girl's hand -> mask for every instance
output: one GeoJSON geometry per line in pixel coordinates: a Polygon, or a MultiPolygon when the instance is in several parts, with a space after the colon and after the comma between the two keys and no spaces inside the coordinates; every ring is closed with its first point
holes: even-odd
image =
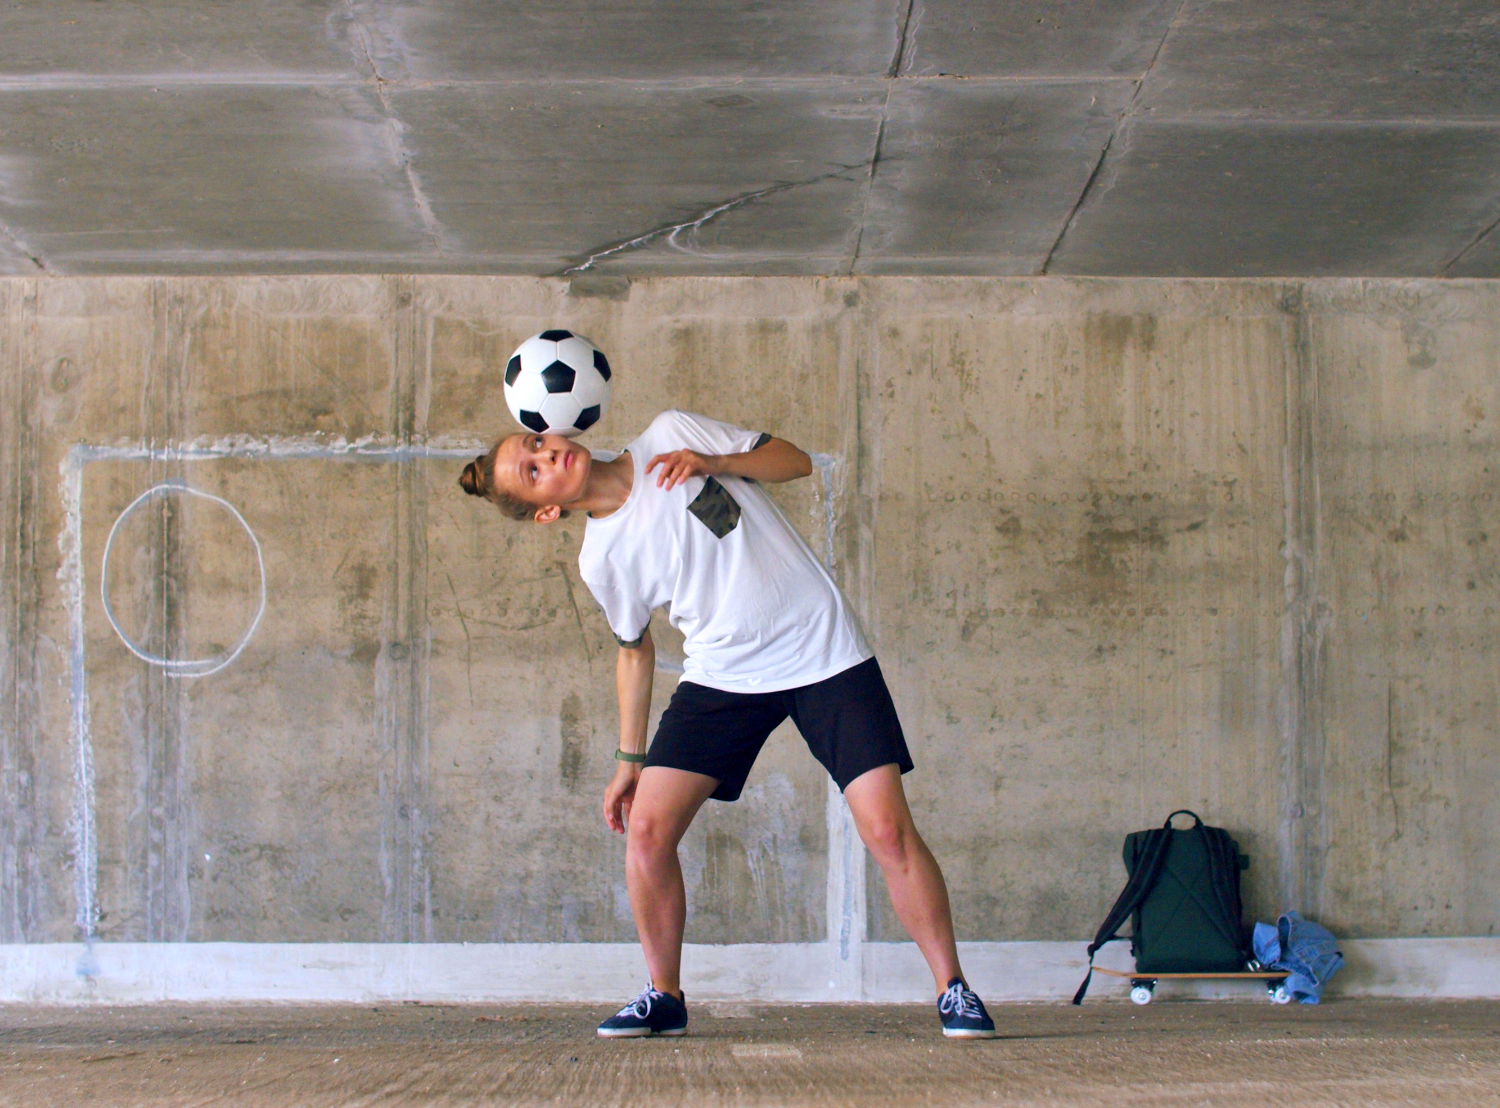
{"type": "Polygon", "coordinates": [[[623,834],[625,830],[641,770],[640,763],[619,762],[614,777],[606,788],[603,803],[604,820],[610,829],[623,834]]]}
{"type": "Polygon", "coordinates": [[[670,490],[693,476],[713,476],[723,473],[725,468],[723,456],[701,454],[692,450],[682,449],[653,457],[645,467],[648,475],[659,463],[663,469],[657,478],[657,486],[670,490]]]}

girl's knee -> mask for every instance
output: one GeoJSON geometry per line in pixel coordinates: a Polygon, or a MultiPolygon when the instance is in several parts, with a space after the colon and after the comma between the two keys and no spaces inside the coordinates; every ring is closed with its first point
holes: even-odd
{"type": "Polygon", "coordinates": [[[861,829],[863,842],[880,864],[904,862],[912,848],[917,837],[915,829],[910,820],[894,813],[879,813],[867,819],[861,829]]]}
{"type": "Polygon", "coordinates": [[[651,813],[637,811],[632,813],[627,830],[627,858],[646,859],[676,852],[678,837],[671,821],[664,819],[651,813]]]}

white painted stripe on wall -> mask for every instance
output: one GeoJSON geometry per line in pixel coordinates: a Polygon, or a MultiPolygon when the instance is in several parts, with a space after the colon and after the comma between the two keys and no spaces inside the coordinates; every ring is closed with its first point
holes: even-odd
{"type": "Polygon", "coordinates": [[[82,461],[76,449],[67,454],[61,464],[60,494],[63,510],[63,526],[58,539],[61,563],[57,573],[70,626],[70,662],[71,740],[73,752],[73,808],[70,818],[70,831],[74,847],[75,889],[75,926],[81,939],[92,938],[96,921],[97,859],[94,766],[91,738],[84,627],[85,575],[82,560],[82,461]]]}
{"type": "MultiPolygon", "coordinates": [[[[635,944],[398,944],[82,943],[0,945],[0,1002],[132,1004],[159,1002],[495,1002],[537,1000],[619,1003],[635,992],[645,979],[644,962],[635,944]]],[[[738,1000],[764,1002],[927,1002],[934,991],[924,963],[914,944],[863,943],[863,982],[845,985],[831,972],[829,944],[687,945],[683,981],[692,1000],[738,1000]]],[[[1500,998],[1500,938],[1346,940],[1342,945],[1348,963],[1329,986],[1329,997],[1500,998]]],[[[1068,1001],[1087,965],[1084,942],[960,943],[960,953],[972,984],[988,1001],[1068,1001]]],[[[1246,982],[1200,987],[1167,981],[1158,988],[1158,998],[1258,998],[1261,989],[1246,982]]],[[[1089,1000],[1121,999],[1126,982],[1095,975],[1089,1000]]],[[[1100,964],[1129,966],[1124,944],[1100,964]]]]}

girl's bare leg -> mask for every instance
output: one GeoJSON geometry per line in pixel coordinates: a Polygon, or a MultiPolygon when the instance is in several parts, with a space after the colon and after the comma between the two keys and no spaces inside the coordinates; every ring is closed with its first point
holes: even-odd
{"type": "Polygon", "coordinates": [[[696,813],[718,784],[716,779],[701,774],[658,766],[645,767],[637,784],[627,826],[626,877],[632,910],[653,986],[666,993],[680,994],[680,967],[685,915],[685,891],[677,847],[696,813]]]}
{"type": "Polygon", "coordinates": [[[916,829],[905,797],[898,765],[888,764],[866,772],[849,784],[843,792],[862,840],[882,870],[897,917],[921,950],[935,979],[937,993],[942,994],[951,978],[963,976],[958,959],[946,886],[938,864],[916,829]]]}

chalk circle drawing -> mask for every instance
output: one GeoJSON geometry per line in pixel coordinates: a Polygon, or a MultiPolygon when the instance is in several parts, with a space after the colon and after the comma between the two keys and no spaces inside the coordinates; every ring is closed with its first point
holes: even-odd
{"type": "Polygon", "coordinates": [[[168,481],[149,488],[128,505],[112,525],[106,541],[101,569],[101,598],[107,619],[125,646],[140,659],[164,669],[169,676],[181,678],[203,677],[218,672],[233,662],[253,638],[266,608],[266,581],[263,554],[258,538],[241,513],[227,500],[177,481],[168,481]],[[122,525],[135,511],[151,501],[170,496],[194,497],[216,504],[229,512],[248,537],[254,553],[258,577],[258,595],[254,616],[232,647],[213,657],[194,659],[174,659],[151,654],[134,641],[121,626],[111,605],[108,570],[113,545],[122,525]]]}

